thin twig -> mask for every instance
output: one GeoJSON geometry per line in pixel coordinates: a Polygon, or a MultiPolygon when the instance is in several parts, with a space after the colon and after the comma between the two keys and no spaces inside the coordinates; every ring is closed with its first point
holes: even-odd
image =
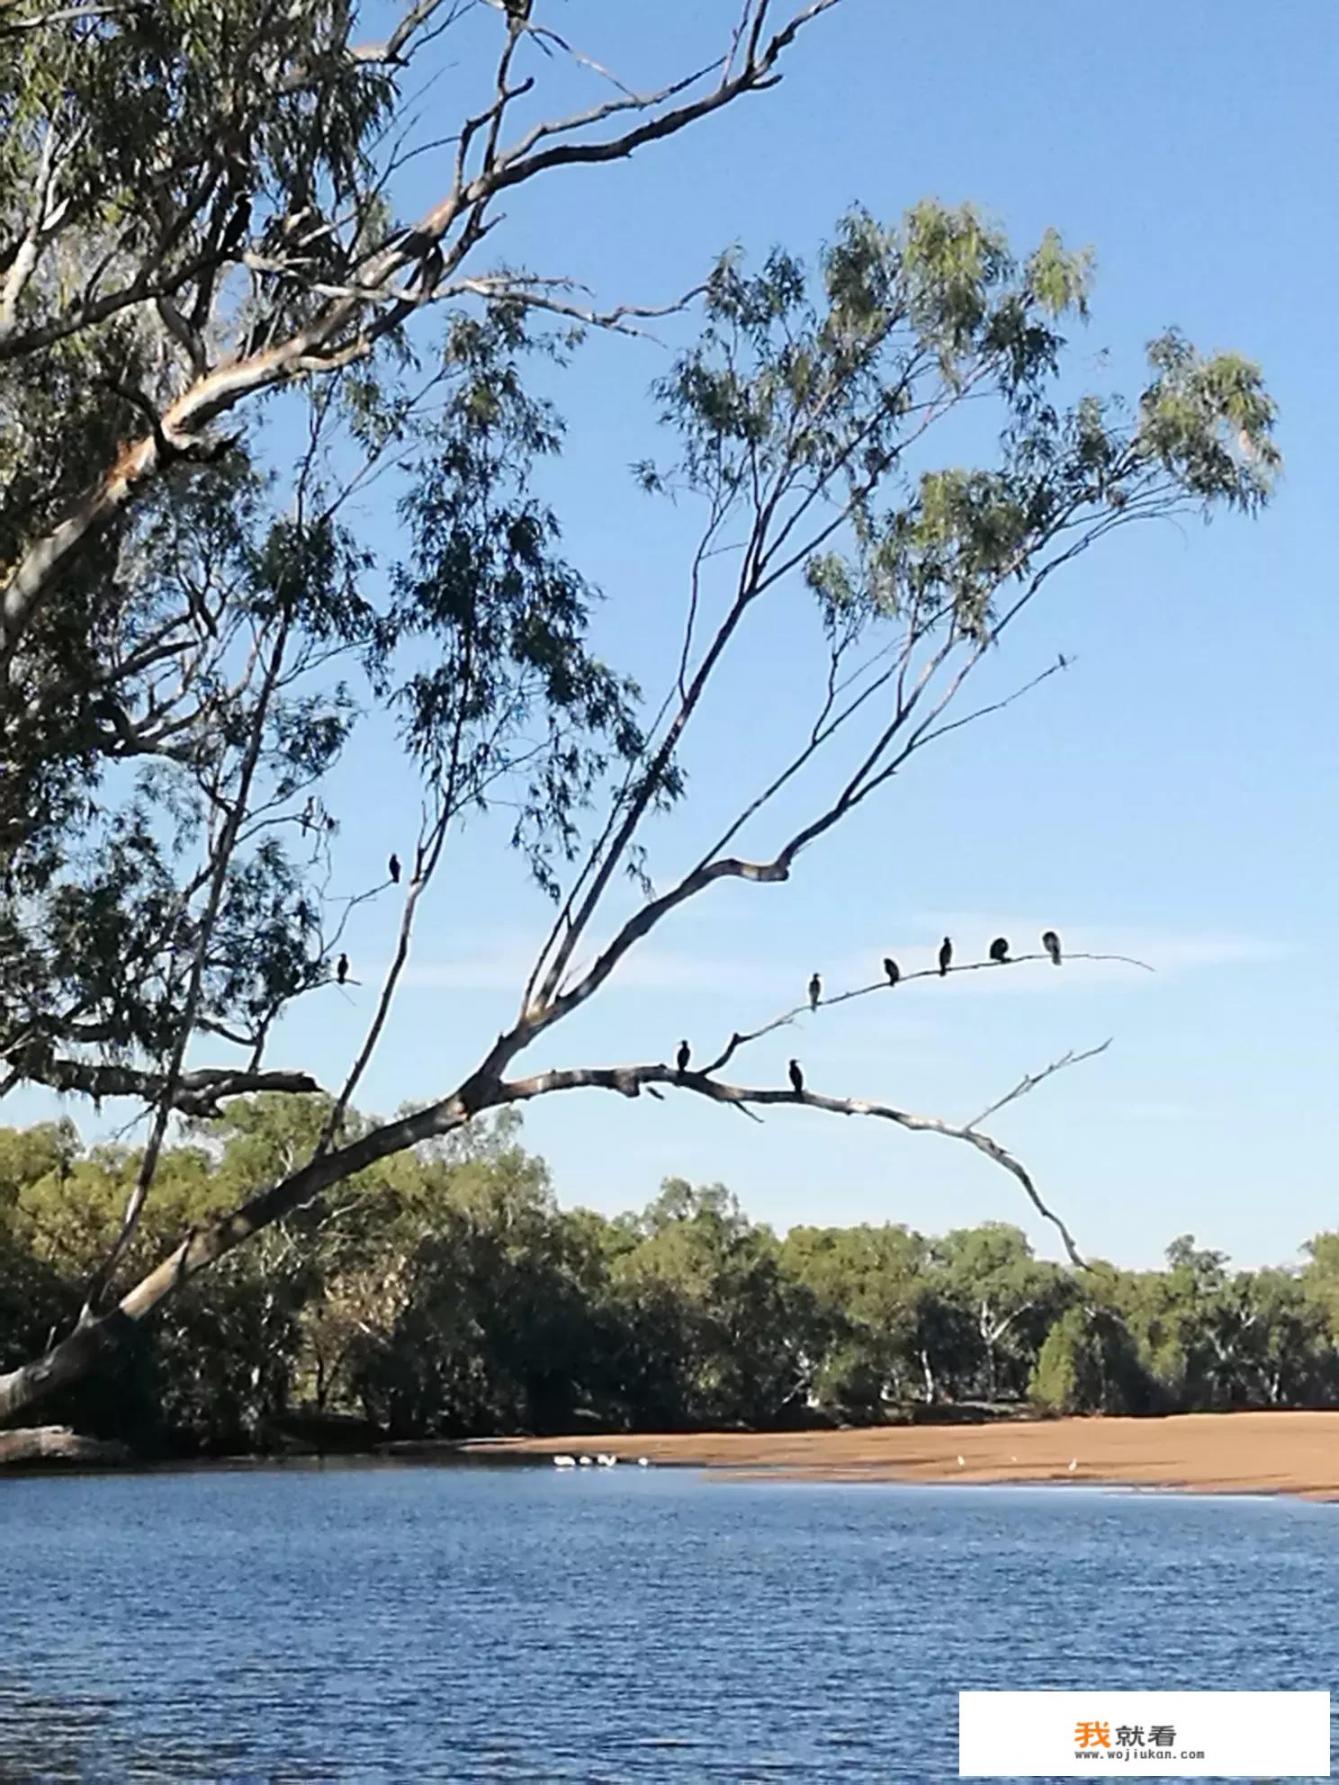
{"type": "Polygon", "coordinates": [[[1053,1074],[1067,1067],[1093,1058],[1105,1052],[1113,1044],[1110,1036],[1105,1042],[1081,1052],[1071,1050],[1037,1074],[1026,1074],[1013,1089],[965,1125],[968,1130],[975,1129],[992,1115],[1029,1093],[1053,1074]]]}

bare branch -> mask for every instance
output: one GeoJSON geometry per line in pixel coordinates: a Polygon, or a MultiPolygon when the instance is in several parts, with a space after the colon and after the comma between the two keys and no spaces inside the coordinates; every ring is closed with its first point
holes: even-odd
{"type": "MultiPolygon", "coordinates": [[[[937,967],[901,974],[895,985],[886,978],[825,998],[812,1005],[807,1001],[797,1004],[752,1032],[735,1032],[719,1056],[700,1069],[703,1073],[713,1073],[723,1068],[741,1048],[819,1009],[834,1007],[869,995],[894,993],[919,980],[936,980],[953,974],[1001,970],[1029,963],[1051,960],[1046,954],[1011,955],[1004,963],[988,960],[952,964],[942,972],[937,967]]],[[[1127,964],[1151,972],[1156,971],[1148,963],[1114,954],[1066,952],[1065,961],[1084,960],[1127,964]]]]}
{"type": "Polygon", "coordinates": [[[529,35],[543,46],[552,43],[579,66],[587,69],[613,86],[628,99],[634,99],[634,93],[608,69],[596,60],[582,52],[550,28],[531,24],[526,27],[529,35]]]}
{"type": "MultiPolygon", "coordinates": [[[[0,294],[0,340],[12,330],[19,302],[36,268],[43,245],[55,232],[67,207],[64,202],[51,206],[52,185],[57,165],[57,132],[53,123],[48,122],[39,158],[31,201],[29,225],[23,235],[10,251],[12,256],[0,294]]],[[[72,148],[79,138],[77,132],[66,150],[72,148]]]]}
{"type": "Polygon", "coordinates": [[[1093,1058],[1107,1051],[1113,1042],[1111,1037],[1102,1043],[1082,1052],[1071,1050],[1038,1073],[1025,1075],[1014,1088],[966,1125],[967,1129],[974,1129],[994,1114],[1029,1093],[1053,1074],[1070,1066],[1093,1058]]]}
{"type": "Polygon", "coordinates": [[[402,15],[387,38],[379,43],[356,46],[350,52],[351,59],[362,64],[377,63],[402,66],[412,39],[432,20],[434,14],[447,7],[446,17],[437,21],[435,35],[454,24],[467,10],[468,0],[417,0],[402,15]]]}
{"type": "Polygon", "coordinates": [[[439,299],[468,293],[494,302],[504,297],[526,308],[554,314],[600,330],[655,340],[648,331],[637,328],[634,320],[658,319],[682,313],[705,289],[699,284],[673,302],[659,306],[619,305],[606,311],[564,300],[554,295],[554,288],[575,289],[573,283],[565,280],[548,281],[550,290],[541,289],[537,282],[520,277],[491,276],[456,280],[438,292],[439,299]]]}
{"type": "MultiPolygon", "coordinates": [[[[1087,1268],[1067,1224],[1043,1201],[1029,1172],[1003,1145],[973,1125],[957,1125],[942,1118],[917,1114],[870,1100],[832,1097],[805,1089],[801,1091],[745,1087],[722,1083],[701,1073],[680,1073],[665,1065],[563,1069],[500,1085],[499,1102],[514,1103],[560,1091],[587,1088],[607,1089],[633,1099],[650,1086],[672,1084],[718,1103],[738,1108],[747,1106],[800,1105],[842,1115],[870,1117],[888,1121],[910,1132],[935,1133],[971,1146],[1015,1177],[1039,1215],[1056,1229],[1072,1263],[1079,1268],[1087,1268]]],[[[1037,1077],[1036,1083],[1065,1066],[1104,1051],[1104,1047],[1065,1057],[1037,1077]]],[[[1021,1088],[999,1105],[1023,1093],[1021,1088]]]]}
{"type": "Polygon", "coordinates": [[[307,1073],[277,1070],[257,1072],[223,1068],[201,1068],[181,1073],[173,1084],[165,1074],[128,1067],[58,1058],[39,1064],[21,1064],[20,1075],[60,1093],[79,1092],[96,1100],[131,1097],[155,1104],[165,1098],[174,1112],[195,1117],[217,1116],[220,1104],[231,1097],[267,1092],[309,1095],[319,1093],[322,1087],[307,1073]]]}
{"type": "MultiPolygon", "coordinates": [[[[0,36],[15,35],[61,24],[116,17],[132,13],[136,8],[129,4],[115,4],[107,3],[53,8],[21,18],[0,18],[0,36]]],[[[5,8],[18,5],[21,0],[5,0],[5,8]]]]}

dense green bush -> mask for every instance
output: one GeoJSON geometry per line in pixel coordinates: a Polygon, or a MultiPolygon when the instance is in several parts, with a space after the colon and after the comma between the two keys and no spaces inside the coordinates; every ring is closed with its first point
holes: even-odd
{"type": "MultiPolygon", "coordinates": [[[[1318,1235],[1304,1269],[1230,1273],[1223,1255],[1174,1240],[1165,1271],[1071,1270],[1034,1258],[1021,1230],[998,1222],[930,1238],[896,1225],[793,1229],[783,1240],[747,1217],[729,1191],[670,1179],[644,1212],[612,1218],[557,1206],[544,1162],[523,1150],[511,1115],[459,1139],[392,1160],[263,1236],[141,1328],[103,1373],[43,1405],[40,1417],[127,1442],[144,1455],[264,1451],[336,1419],[398,1438],[580,1430],[787,1426],[823,1419],[880,1420],[920,1406],[1006,1401],[1054,1414],[1330,1404],[1338,1400],[1339,1243],[1318,1235]]],[[[76,1315],[89,1276],[113,1235],[137,1159],[118,1147],[83,1148],[67,1125],[0,1131],[0,1366],[30,1355],[76,1315]]],[[[222,1119],[197,1126],[165,1158],[132,1268],[180,1228],[258,1186],[318,1132],[323,1111],[311,1102],[263,1098],[231,1105],[222,1119]]]]}

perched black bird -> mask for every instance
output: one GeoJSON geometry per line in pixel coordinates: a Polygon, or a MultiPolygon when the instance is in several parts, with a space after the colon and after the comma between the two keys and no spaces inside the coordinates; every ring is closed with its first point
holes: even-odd
{"type": "Polygon", "coordinates": [[[820,1000],[822,992],[822,983],[819,975],[816,971],[808,984],[808,996],[811,1010],[816,1008],[820,1000]]]}
{"type": "Polygon", "coordinates": [[[953,957],[953,946],[950,938],[945,937],[939,951],[938,958],[938,968],[940,976],[946,976],[953,957]]]}
{"type": "Polygon", "coordinates": [[[804,1084],[803,1074],[799,1062],[793,1059],[789,1063],[789,1078],[794,1092],[798,1095],[803,1094],[804,1084]]]}
{"type": "Polygon", "coordinates": [[[1046,930],[1041,937],[1043,947],[1049,955],[1053,964],[1058,967],[1061,965],[1062,955],[1060,938],[1054,930],[1046,930]]]}
{"type": "Polygon", "coordinates": [[[888,979],[889,984],[894,986],[898,983],[900,976],[900,971],[896,961],[891,958],[884,958],[883,967],[888,979]]]}
{"type": "Polygon", "coordinates": [[[676,1064],[678,1072],[682,1074],[688,1070],[691,1049],[687,1040],[683,1040],[679,1045],[676,1056],[676,1064]]]}
{"type": "Polygon", "coordinates": [[[989,950],[989,957],[991,961],[1000,964],[1007,963],[1009,955],[1009,945],[1007,939],[1003,937],[998,937],[991,944],[989,950]]]}
{"type": "Polygon", "coordinates": [[[349,970],[349,961],[346,953],[342,952],[337,961],[336,968],[336,978],[339,985],[345,985],[349,970]]]}
{"type": "Polygon", "coordinates": [[[239,199],[225,230],[220,246],[220,253],[225,256],[233,256],[241,246],[251,227],[252,215],[252,206],[250,200],[243,195],[239,199]]]}
{"type": "Polygon", "coordinates": [[[388,867],[389,876],[392,883],[399,884],[401,876],[401,864],[397,855],[393,853],[389,856],[388,867]]]}

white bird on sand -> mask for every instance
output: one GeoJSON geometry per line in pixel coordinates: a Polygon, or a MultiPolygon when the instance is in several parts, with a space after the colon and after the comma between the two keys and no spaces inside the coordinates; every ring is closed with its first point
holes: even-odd
{"type": "Polygon", "coordinates": [[[1076,1472],[1078,1466],[1076,1458],[1072,1458],[1068,1465],[1068,1473],[1072,1475],[1076,1472]]]}
{"type": "Polygon", "coordinates": [[[599,1466],[606,1467],[614,1467],[617,1463],[618,1459],[616,1453],[597,1453],[596,1460],[599,1466]]]}
{"type": "Polygon", "coordinates": [[[566,1454],[554,1454],[553,1461],[554,1466],[560,1469],[567,1469],[576,1467],[576,1462],[573,1456],[566,1454]]]}
{"type": "Polygon", "coordinates": [[[646,1468],[650,1466],[650,1459],[644,1456],[637,1459],[638,1466],[642,1468],[646,1468]]]}
{"type": "Polygon", "coordinates": [[[581,1455],[578,1460],[580,1467],[588,1467],[593,1465],[593,1459],[588,1455],[581,1455]]]}
{"type": "Polygon", "coordinates": [[[957,1465],[961,1468],[965,1467],[965,1459],[963,1455],[959,1454],[957,1457],[957,1465]]]}

